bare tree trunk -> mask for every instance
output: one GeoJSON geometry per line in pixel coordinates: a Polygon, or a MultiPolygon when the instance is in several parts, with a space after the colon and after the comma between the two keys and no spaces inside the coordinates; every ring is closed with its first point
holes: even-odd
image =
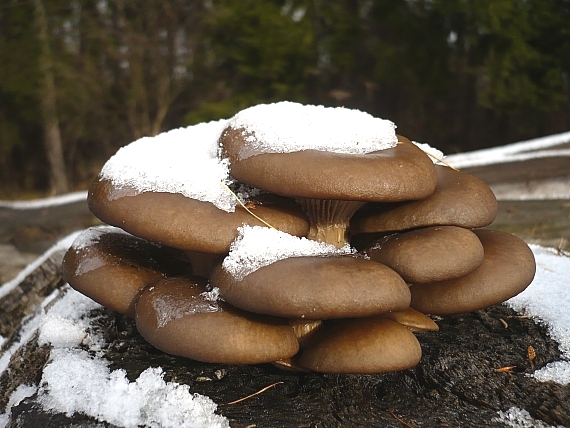
{"type": "Polygon", "coordinates": [[[38,32],[38,40],[40,44],[41,51],[39,59],[39,65],[43,86],[40,93],[41,101],[41,112],[43,117],[44,137],[44,144],[49,170],[49,176],[50,192],[56,194],[65,193],[69,188],[66,173],[62,146],[62,142],[57,113],[56,98],[51,51],[49,45],[47,21],[44,6],[41,0],[34,0],[34,6],[35,22],[38,32]]]}

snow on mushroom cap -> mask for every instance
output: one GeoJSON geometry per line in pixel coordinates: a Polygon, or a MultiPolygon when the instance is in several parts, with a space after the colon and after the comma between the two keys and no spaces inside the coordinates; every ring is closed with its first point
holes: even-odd
{"type": "Polygon", "coordinates": [[[240,281],[246,276],[262,267],[286,258],[309,256],[327,256],[356,254],[355,250],[348,245],[338,249],[333,245],[296,237],[277,230],[259,226],[246,226],[238,228],[239,235],[231,246],[229,255],[224,259],[222,267],[236,279],[240,281]]]}
{"type": "Polygon", "coordinates": [[[234,211],[236,202],[233,195],[223,184],[229,184],[228,162],[217,158],[219,137],[227,125],[226,119],[172,130],[153,137],[144,137],[122,148],[106,162],[101,172],[101,177],[109,180],[117,187],[126,187],[133,188],[139,193],[149,191],[156,192],[179,193],[190,198],[212,203],[217,207],[226,211],[234,211]]]}
{"type": "Polygon", "coordinates": [[[433,147],[426,143],[421,143],[413,141],[412,143],[422,150],[422,151],[428,155],[434,164],[439,164],[443,165],[444,164],[440,161],[443,160],[445,156],[443,152],[438,149],[433,147]]]}
{"type": "Polygon", "coordinates": [[[246,143],[239,154],[240,160],[264,153],[287,153],[305,150],[316,150],[352,154],[362,154],[394,147],[397,143],[394,123],[388,120],[377,118],[358,110],[299,104],[291,102],[281,102],[272,104],[260,104],[241,111],[229,120],[229,126],[234,129],[242,129],[246,143]]]}

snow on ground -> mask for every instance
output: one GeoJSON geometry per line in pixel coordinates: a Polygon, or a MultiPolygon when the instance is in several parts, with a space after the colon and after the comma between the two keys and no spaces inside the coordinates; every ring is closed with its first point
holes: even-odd
{"type": "Polygon", "coordinates": [[[45,198],[26,201],[8,201],[0,200],[0,208],[6,208],[19,210],[36,209],[52,206],[62,205],[76,202],[85,201],[87,198],[87,191],[80,191],[67,194],[45,198]]]}
{"type": "MultiPolygon", "coordinates": [[[[570,148],[560,149],[556,147],[570,143],[570,132],[524,141],[502,146],[465,153],[453,154],[445,157],[445,161],[458,169],[523,161],[534,159],[544,159],[560,157],[570,157],[570,148]]],[[[498,200],[535,200],[570,199],[570,170],[565,177],[559,177],[543,180],[530,180],[518,183],[497,183],[490,186],[498,200]]]]}
{"type": "MultiPolygon", "coordinates": [[[[539,420],[532,418],[528,411],[516,407],[512,407],[506,411],[498,411],[499,417],[493,418],[493,422],[500,422],[504,424],[508,427],[517,428],[549,428],[552,427],[539,420]]],[[[559,428],[564,428],[560,426],[559,428]]]]}
{"type": "Polygon", "coordinates": [[[25,398],[37,394],[37,401],[45,410],[72,415],[78,412],[121,427],[134,428],[141,426],[161,428],[177,427],[186,428],[221,428],[230,427],[227,419],[214,413],[218,406],[207,397],[191,393],[188,386],[164,381],[162,368],[148,368],[133,382],[128,381],[125,370],[110,370],[102,352],[106,344],[101,334],[91,327],[92,316],[91,311],[101,306],[66,285],[63,289],[55,290],[46,300],[37,314],[25,320],[20,342],[5,352],[0,359],[0,373],[7,368],[10,357],[38,332],[38,343],[51,345],[50,359],[43,371],[39,386],[22,385],[13,392],[6,414],[0,416],[0,427],[6,426],[9,421],[10,408],[25,398]]]}
{"type": "Polygon", "coordinates": [[[534,245],[530,245],[536,258],[537,270],[534,281],[525,291],[507,301],[506,305],[521,313],[530,316],[547,325],[549,335],[559,343],[559,348],[562,354],[563,360],[551,363],[534,373],[534,377],[541,381],[551,380],[563,384],[570,384],[570,257],[559,253],[554,249],[534,245]]]}
{"type": "Polygon", "coordinates": [[[450,155],[444,159],[458,169],[464,168],[511,162],[521,161],[538,158],[543,158],[565,156],[570,156],[570,149],[556,149],[556,147],[570,142],[570,132],[569,132],[538,138],[497,147],[470,152],[450,155]]]}

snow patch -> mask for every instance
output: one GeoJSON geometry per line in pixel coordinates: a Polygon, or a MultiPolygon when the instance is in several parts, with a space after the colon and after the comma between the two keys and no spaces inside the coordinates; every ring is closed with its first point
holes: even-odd
{"type": "Polygon", "coordinates": [[[48,259],[57,252],[62,251],[66,251],[72,244],[75,239],[82,231],[78,231],[71,234],[59,241],[51,247],[42,255],[23,269],[16,277],[0,286],[0,299],[7,295],[14,289],[29,275],[40,266],[48,259]]]}
{"type": "Polygon", "coordinates": [[[303,238],[299,238],[277,230],[259,226],[246,226],[238,228],[239,235],[230,247],[230,254],[223,260],[222,267],[236,279],[240,281],[246,276],[262,267],[286,258],[309,256],[328,256],[349,255],[357,253],[348,244],[339,249],[330,244],[322,243],[303,238]]]}
{"type": "Polygon", "coordinates": [[[0,208],[6,208],[20,210],[39,209],[52,206],[64,205],[77,202],[86,201],[88,192],[86,191],[79,191],[76,192],[50,197],[26,201],[8,201],[0,200],[0,208]]]}
{"type": "Polygon", "coordinates": [[[500,163],[521,161],[538,158],[565,156],[570,156],[570,149],[550,149],[552,148],[570,142],[570,132],[563,133],[519,142],[503,146],[463,153],[449,155],[446,160],[456,168],[464,168],[489,165],[500,163]]]}
{"type": "Polygon", "coordinates": [[[136,193],[151,192],[179,193],[190,198],[214,204],[218,208],[229,212],[234,211],[236,202],[234,197],[224,184],[229,185],[230,181],[227,160],[218,160],[218,139],[228,123],[225,119],[172,130],[153,137],[144,137],[122,148],[104,164],[100,176],[104,179],[108,179],[118,188],[134,189],[136,193]]]}
{"type": "MultiPolygon", "coordinates": [[[[516,428],[549,428],[554,427],[539,420],[532,418],[528,411],[521,409],[517,407],[512,407],[507,410],[498,412],[499,416],[491,420],[494,422],[499,422],[504,424],[509,427],[516,428]]],[[[560,426],[556,428],[564,428],[560,426]]]]}
{"type": "Polygon", "coordinates": [[[525,315],[535,317],[536,321],[547,325],[548,333],[558,343],[564,360],[549,364],[531,375],[542,381],[551,380],[563,384],[570,384],[570,310],[570,257],[560,253],[556,250],[535,245],[530,245],[536,259],[537,269],[534,280],[523,292],[507,301],[506,305],[525,315]]]}
{"type": "Polygon", "coordinates": [[[421,143],[413,141],[412,143],[422,150],[422,151],[428,155],[434,164],[444,165],[446,164],[440,161],[443,160],[445,156],[443,152],[438,149],[431,146],[425,143],[421,143]]]}
{"type": "Polygon", "coordinates": [[[388,120],[376,118],[367,113],[358,110],[299,104],[291,102],[280,102],[272,104],[261,104],[243,110],[230,119],[229,126],[235,129],[242,129],[245,142],[238,155],[241,160],[263,153],[288,153],[306,150],[317,150],[337,153],[362,154],[394,147],[397,143],[394,123],[388,120]]]}
{"type": "Polygon", "coordinates": [[[108,362],[102,359],[93,359],[86,351],[78,349],[54,349],[51,353],[52,360],[44,369],[40,388],[38,392],[38,401],[45,409],[64,413],[69,416],[78,412],[87,414],[101,421],[128,428],[135,428],[142,426],[157,428],[200,428],[229,427],[229,422],[223,417],[214,413],[217,407],[213,401],[206,397],[190,393],[189,386],[171,382],[165,382],[163,378],[164,374],[161,368],[148,368],[133,382],[129,382],[123,369],[111,371],[108,367],[108,362]]]}

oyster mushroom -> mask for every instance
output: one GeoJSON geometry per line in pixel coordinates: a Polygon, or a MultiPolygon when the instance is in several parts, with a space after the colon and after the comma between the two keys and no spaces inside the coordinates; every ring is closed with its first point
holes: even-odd
{"type": "Polygon", "coordinates": [[[293,330],[285,320],[244,312],[218,300],[215,291],[206,289],[206,280],[198,277],[193,278],[170,278],[157,283],[145,289],[138,300],[136,308],[136,325],[142,336],[155,347],[165,352],[205,362],[233,364],[256,364],[288,358],[297,353],[299,346],[293,330]]]}
{"type": "Polygon", "coordinates": [[[407,283],[424,283],[456,278],[466,275],[478,268],[483,260],[483,247],[477,236],[469,230],[453,226],[433,226],[402,233],[385,236],[367,248],[365,252],[373,261],[385,264],[400,274],[407,283]]]}
{"type": "Polygon", "coordinates": [[[223,263],[214,269],[210,279],[212,284],[220,289],[220,295],[228,302],[244,310],[288,318],[313,320],[349,317],[360,317],[409,307],[409,288],[398,274],[384,265],[361,258],[350,257],[351,251],[349,247],[339,250],[332,245],[293,237],[282,232],[260,227],[245,227],[240,230],[241,234],[223,263]]]}
{"type": "Polygon", "coordinates": [[[131,235],[118,228],[106,226],[88,229],[80,234],[66,253],[63,260],[63,277],[75,289],[108,308],[134,318],[134,304],[139,293],[146,286],[169,276],[192,274],[191,266],[183,252],[161,246],[131,235]]]}
{"type": "Polygon", "coordinates": [[[355,214],[351,224],[351,232],[354,236],[358,234],[399,231],[422,227],[444,225],[452,225],[470,229],[487,226],[494,220],[498,210],[498,204],[492,190],[481,180],[469,174],[436,164],[437,176],[437,186],[435,192],[425,199],[394,204],[370,204],[355,214]]]}
{"type": "Polygon", "coordinates": [[[473,232],[479,237],[484,249],[484,258],[480,267],[470,274],[461,278],[425,284],[415,284],[410,287],[412,298],[411,306],[421,312],[437,315],[447,315],[474,311],[500,303],[522,292],[532,281],[534,277],[536,266],[533,254],[525,242],[510,234],[498,231],[481,229],[473,232]]]}
{"type": "Polygon", "coordinates": [[[241,112],[231,120],[220,138],[222,154],[228,158],[231,175],[241,182],[281,195],[295,198],[307,213],[311,224],[309,239],[330,243],[340,248],[348,242],[348,227],[350,218],[366,202],[393,202],[425,198],[434,192],[437,179],[432,161],[418,148],[405,138],[396,136],[393,124],[355,110],[307,106],[291,103],[278,103],[270,105],[256,106],[241,112]]]}
{"type": "MultiPolygon", "coordinates": [[[[170,131],[151,138],[142,138],[122,148],[106,162],[101,172],[90,188],[88,201],[91,211],[104,222],[121,228],[137,236],[175,248],[200,252],[221,254],[228,253],[230,244],[237,236],[236,228],[243,224],[262,225],[261,221],[250,214],[237,203],[236,197],[228,187],[231,183],[226,162],[217,159],[218,139],[227,121],[219,121],[202,124],[170,131]]],[[[309,231],[306,216],[295,206],[281,198],[280,200],[264,201],[256,206],[258,216],[278,228],[295,235],[303,236],[309,231]]]]}
{"type": "MultiPolygon", "coordinates": [[[[190,198],[181,194],[149,191],[138,193],[128,188],[122,188],[119,192],[111,180],[100,177],[91,186],[88,199],[90,210],[104,222],[121,228],[137,236],[175,248],[191,251],[218,254],[224,254],[228,252],[232,241],[237,237],[237,228],[244,224],[261,226],[265,225],[239,205],[234,211],[230,212],[217,208],[213,203],[190,198]]],[[[309,229],[308,221],[304,213],[297,207],[286,204],[256,204],[255,213],[272,226],[296,236],[305,236],[309,229]]]]}
{"type": "Polygon", "coordinates": [[[303,368],[318,372],[348,374],[361,374],[397,371],[413,367],[419,363],[422,353],[420,345],[414,335],[409,329],[394,321],[380,317],[370,317],[361,319],[343,320],[336,320],[325,324],[319,332],[318,337],[299,357],[298,364],[303,368]]]}

